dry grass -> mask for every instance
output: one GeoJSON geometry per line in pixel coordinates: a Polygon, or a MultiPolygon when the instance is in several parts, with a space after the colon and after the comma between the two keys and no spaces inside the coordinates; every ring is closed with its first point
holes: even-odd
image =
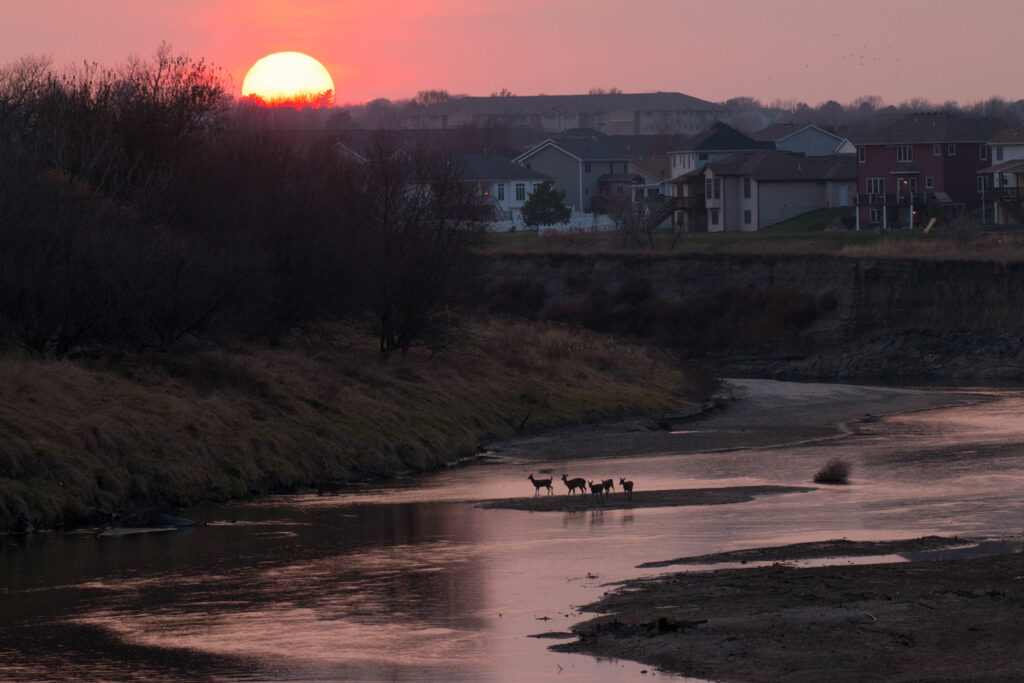
{"type": "Polygon", "coordinates": [[[112,365],[89,365],[67,361],[41,361],[9,356],[0,359],[0,528],[20,514],[41,525],[58,525],[137,506],[178,505],[202,499],[217,499],[435,467],[473,451],[482,440],[511,436],[518,431],[593,420],[616,414],[677,409],[689,382],[676,362],[659,351],[622,345],[607,337],[557,326],[498,320],[471,327],[468,342],[431,359],[426,352],[382,359],[373,340],[349,330],[340,330],[334,343],[297,338],[282,348],[235,354],[213,351],[186,357],[148,357],[112,365]]]}

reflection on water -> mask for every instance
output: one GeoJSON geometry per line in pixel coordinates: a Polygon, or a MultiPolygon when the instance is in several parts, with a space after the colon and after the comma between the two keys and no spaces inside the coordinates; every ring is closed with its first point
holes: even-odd
{"type": "Polygon", "coordinates": [[[539,680],[637,680],[646,666],[547,652],[548,641],[526,637],[535,633],[564,631],[581,618],[574,607],[598,597],[610,582],[659,570],[635,569],[640,562],[759,546],[837,538],[878,540],[934,534],[1019,534],[1024,527],[1024,473],[1019,445],[1024,439],[1024,399],[1009,393],[1001,402],[912,415],[859,425],[846,438],[779,448],[551,463],[552,472],[636,480],[637,496],[650,489],[761,484],[803,485],[826,460],[839,456],[853,463],[853,485],[764,498],[738,505],[544,513],[476,509],[470,500],[533,494],[526,477],[538,464],[507,464],[452,470],[429,477],[326,496],[282,497],[229,506],[196,508],[183,514],[199,521],[238,519],[253,523],[212,525],[165,534],[99,538],[89,534],[46,534],[0,544],[0,679],[17,681],[62,680],[216,681],[413,680],[506,681],[539,680]]]}

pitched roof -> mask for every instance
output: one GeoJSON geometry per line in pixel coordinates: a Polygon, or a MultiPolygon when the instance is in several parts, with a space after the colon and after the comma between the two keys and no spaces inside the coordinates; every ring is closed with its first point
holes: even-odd
{"type": "Polygon", "coordinates": [[[981,174],[986,174],[1006,172],[1011,170],[1015,171],[1019,168],[1024,171],[1024,159],[1006,161],[981,169],[976,173],[981,174]]]}
{"type": "Polygon", "coordinates": [[[1006,128],[996,134],[990,141],[996,143],[1024,143],[1024,126],[1019,126],[1014,128],[1006,128]]]}
{"type": "Polygon", "coordinates": [[[462,179],[470,181],[521,180],[543,180],[548,179],[547,175],[510,162],[507,158],[494,155],[467,154],[453,156],[453,163],[463,165],[462,179]]]}
{"type": "Polygon", "coordinates": [[[774,142],[768,141],[758,141],[721,122],[716,122],[705,131],[692,138],[678,149],[688,151],[733,151],[767,149],[774,149],[774,142]]]}
{"type": "Polygon", "coordinates": [[[916,144],[970,142],[987,142],[1007,124],[1000,119],[972,117],[952,112],[921,112],[906,115],[880,128],[858,140],[858,144],[916,144]]]}
{"type": "Polygon", "coordinates": [[[658,92],[652,93],[581,95],[549,95],[494,97],[458,97],[417,110],[408,112],[409,116],[443,116],[459,111],[472,115],[512,116],[519,115],[536,115],[555,111],[576,112],[605,112],[628,108],[643,111],[710,110],[724,110],[725,106],[676,92],[658,92]]]}
{"type": "Polygon", "coordinates": [[[671,178],[670,169],[670,164],[668,155],[663,154],[661,155],[646,157],[632,157],[629,164],[639,172],[660,180],[665,180],[671,178]]]}
{"type": "Polygon", "coordinates": [[[775,150],[738,152],[704,167],[719,176],[733,175],[748,176],[759,182],[837,180],[855,180],[857,176],[856,160],[850,155],[837,155],[808,157],[798,153],[775,150]]]}
{"type": "Polygon", "coordinates": [[[578,138],[559,140],[549,139],[531,149],[512,160],[518,162],[524,160],[547,147],[554,147],[582,161],[628,161],[628,155],[617,146],[602,138],[593,137],[584,139],[578,138]]]}
{"type": "Polygon", "coordinates": [[[760,141],[776,141],[804,127],[802,124],[794,123],[775,123],[749,134],[752,139],[760,141]]]}

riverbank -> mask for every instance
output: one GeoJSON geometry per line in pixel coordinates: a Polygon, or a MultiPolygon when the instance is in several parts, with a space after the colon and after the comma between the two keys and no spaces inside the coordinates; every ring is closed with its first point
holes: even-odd
{"type": "Polygon", "coordinates": [[[605,336],[553,326],[496,320],[469,326],[463,339],[438,354],[416,351],[383,359],[372,338],[351,329],[333,330],[333,341],[296,337],[279,347],[238,352],[205,351],[184,355],[155,355],[119,361],[44,361],[6,356],[0,365],[0,531],[26,532],[32,529],[128,521],[146,511],[278,491],[340,486],[344,482],[435,469],[476,451],[482,442],[625,414],[677,413],[699,405],[690,398],[702,382],[686,374],[668,353],[625,345],[605,336]]]}
{"type": "Polygon", "coordinates": [[[1019,680],[1024,674],[1024,644],[1019,637],[1023,603],[1021,542],[979,544],[973,552],[941,550],[966,544],[962,539],[929,538],[887,543],[831,543],[805,544],[671,561],[676,564],[764,563],[768,566],[685,572],[627,581],[600,600],[581,609],[602,615],[572,628],[577,641],[555,646],[555,650],[640,661],[678,674],[721,681],[780,680],[802,681],[925,680],[1019,680]],[[847,562],[821,567],[804,567],[788,564],[804,557],[896,555],[909,562],[855,565],[847,562]]]}
{"type": "Polygon", "coordinates": [[[744,378],[724,380],[712,410],[694,410],[688,413],[666,414],[659,418],[646,417],[609,420],[583,427],[563,427],[536,434],[518,436],[490,445],[488,452],[515,461],[568,460],[611,457],[624,453],[639,455],[665,453],[689,453],[775,446],[837,437],[847,433],[850,424],[859,421],[871,421],[883,416],[991,400],[991,396],[967,391],[928,391],[912,389],[744,378]]]}

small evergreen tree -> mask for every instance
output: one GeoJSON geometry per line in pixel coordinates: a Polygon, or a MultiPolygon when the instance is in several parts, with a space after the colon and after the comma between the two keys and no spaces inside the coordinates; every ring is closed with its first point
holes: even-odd
{"type": "Polygon", "coordinates": [[[555,188],[552,181],[548,180],[538,186],[524,204],[522,208],[523,219],[526,225],[531,227],[551,225],[568,221],[572,213],[571,209],[565,205],[565,192],[555,188]]]}

